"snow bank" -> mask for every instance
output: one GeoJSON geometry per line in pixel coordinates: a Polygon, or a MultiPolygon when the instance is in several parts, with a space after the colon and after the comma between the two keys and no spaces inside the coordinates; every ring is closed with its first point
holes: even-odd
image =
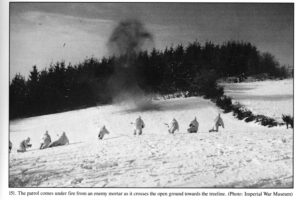
{"type": "Polygon", "coordinates": [[[225,87],[224,88],[225,95],[232,97],[232,99],[237,101],[244,105],[255,114],[261,114],[275,119],[281,122],[282,114],[289,115],[293,116],[293,79],[288,79],[286,80],[272,80],[255,82],[231,83],[224,83],[220,84],[225,87]]]}
{"type": "Polygon", "coordinates": [[[157,109],[141,112],[125,105],[102,106],[57,114],[34,117],[10,122],[10,138],[14,145],[10,158],[10,186],[15,187],[152,187],[266,187],[291,187],[293,183],[293,131],[284,127],[268,128],[253,123],[248,123],[235,119],[230,113],[222,115],[226,127],[217,133],[208,133],[219,110],[212,102],[198,97],[154,101],[157,109]],[[40,138],[47,129],[52,138],[65,130],[70,141],[70,145],[42,150],[38,150],[40,138]],[[142,136],[134,136],[131,124],[140,114],[146,125],[142,136]],[[33,148],[24,153],[16,153],[17,144],[26,136],[32,137],[33,148]],[[177,119],[181,130],[174,135],[168,134],[165,122],[170,122],[174,116],[177,119]],[[195,134],[187,134],[188,123],[196,116],[199,122],[199,131],[195,134]],[[97,140],[97,134],[103,124],[111,132],[102,140],[97,140]]]}

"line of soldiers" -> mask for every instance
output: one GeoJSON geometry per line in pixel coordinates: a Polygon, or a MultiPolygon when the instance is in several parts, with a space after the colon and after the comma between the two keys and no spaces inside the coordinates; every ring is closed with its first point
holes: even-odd
{"type": "MultiPolygon", "coordinates": [[[[212,129],[209,130],[209,132],[218,132],[219,128],[219,126],[222,126],[224,129],[224,124],[223,120],[220,115],[219,113],[218,115],[214,121],[214,125],[213,125],[212,129]]],[[[190,122],[189,127],[187,130],[188,133],[197,133],[199,125],[199,122],[198,122],[196,117],[190,122]]],[[[168,129],[169,133],[175,134],[174,133],[176,130],[179,131],[179,126],[178,122],[174,117],[173,119],[170,124],[171,125],[165,124],[170,128],[168,129]]]]}
{"type": "MultiPolygon", "coordinates": [[[[41,139],[40,149],[51,148],[51,147],[60,146],[64,145],[69,144],[69,140],[67,137],[65,132],[62,133],[60,137],[56,140],[52,142],[49,134],[47,130],[41,139]]],[[[142,131],[144,127],[145,129],[145,124],[140,115],[135,121],[136,122],[132,123],[134,126],[134,135],[142,135],[142,131]]],[[[174,117],[170,123],[170,124],[165,123],[165,125],[167,125],[169,134],[170,133],[174,135],[175,131],[179,131],[179,124],[178,122],[174,117]]],[[[209,132],[218,132],[220,126],[224,127],[224,123],[219,113],[218,115],[214,121],[214,124],[212,128],[209,132]]],[[[187,128],[188,133],[197,133],[199,125],[199,122],[198,122],[196,117],[190,122],[188,130],[187,128]]],[[[26,149],[31,147],[30,141],[30,137],[29,137],[24,140],[22,140],[20,144],[19,149],[17,149],[17,152],[26,152],[26,149]]],[[[103,139],[105,134],[109,134],[109,132],[104,125],[100,130],[98,135],[98,139],[102,140],[103,139]]],[[[10,140],[9,142],[9,152],[11,152],[12,146],[12,144],[10,140]]]]}
{"type": "MultiPolygon", "coordinates": [[[[140,115],[135,121],[136,122],[131,122],[130,124],[134,125],[134,129],[133,134],[136,135],[141,135],[142,133],[143,128],[145,128],[145,124],[140,115]]],[[[224,123],[222,118],[221,117],[219,113],[218,115],[214,121],[214,123],[212,129],[209,130],[209,132],[218,132],[220,126],[222,126],[224,129],[224,123]]],[[[170,124],[165,123],[165,124],[168,128],[168,132],[174,135],[175,131],[179,131],[179,124],[178,122],[174,117],[170,123],[170,124]]],[[[188,130],[187,128],[188,133],[196,133],[198,132],[199,122],[198,122],[196,117],[190,122],[189,126],[188,130]]],[[[100,130],[99,135],[98,133],[98,137],[101,141],[103,139],[105,134],[109,134],[109,131],[107,130],[105,126],[103,126],[100,130]]]]}
{"type": "MultiPolygon", "coordinates": [[[[51,141],[51,138],[47,130],[44,135],[43,135],[41,139],[41,143],[39,149],[52,148],[50,147],[60,146],[64,145],[69,144],[69,140],[65,132],[62,133],[57,140],[53,141],[51,141]]],[[[27,149],[33,146],[30,143],[30,137],[27,137],[27,138],[21,141],[18,150],[17,148],[17,152],[26,152],[27,149]]],[[[12,147],[12,143],[10,140],[9,142],[9,152],[11,152],[12,147]]]]}

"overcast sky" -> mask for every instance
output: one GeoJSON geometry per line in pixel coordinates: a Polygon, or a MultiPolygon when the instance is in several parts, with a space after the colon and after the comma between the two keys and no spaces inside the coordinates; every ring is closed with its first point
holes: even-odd
{"type": "Polygon", "coordinates": [[[167,46],[175,46],[180,43],[185,45],[196,40],[200,42],[210,41],[219,44],[229,40],[239,40],[248,41],[255,45],[260,51],[273,53],[281,64],[293,65],[293,44],[294,4],[228,4],[180,3],[10,3],[10,71],[11,79],[17,72],[27,77],[33,65],[37,65],[39,70],[46,68],[52,62],[64,60],[68,63],[75,64],[93,56],[99,58],[108,55],[107,42],[112,31],[120,20],[136,18],[140,20],[153,35],[155,48],[163,49],[167,46]]]}

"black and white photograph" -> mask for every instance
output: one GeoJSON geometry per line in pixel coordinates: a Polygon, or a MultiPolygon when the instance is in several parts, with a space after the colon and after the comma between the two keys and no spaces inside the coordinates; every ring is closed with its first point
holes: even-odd
{"type": "Polygon", "coordinates": [[[8,188],[15,188],[203,188],[219,188],[294,189],[294,3],[270,2],[266,3],[136,2],[9,2],[9,117],[7,149],[8,161],[8,188]]]}

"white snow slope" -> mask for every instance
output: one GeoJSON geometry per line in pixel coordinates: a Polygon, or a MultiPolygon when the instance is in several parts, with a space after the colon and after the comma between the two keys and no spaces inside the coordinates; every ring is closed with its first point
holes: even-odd
{"type": "Polygon", "coordinates": [[[262,114],[274,118],[278,121],[282,121],[282,114],[289,115],[293,116],[293,79],[287,79],[283,80],[273,80],[253,82],[231,83],[224,83],[220,84],[223,85],[225,94],[231,97],[236,101],[244,105],[255,114],[262,114]]]}
{"type": "Polygon", "coordinates": [[[217,133],[209,133],[208,131],[212,126],[213,121],[220,110],[211,102],[198,97],[184,98],[156,101],[157,110],[141,112],[123,105],[114,105],[97,107],[12,121],[10,125],[10,139],[14,145],[10,158],[9,174],[10,187],[258,187],[293,187],[293,130],[283,127],[268,128],[252,123],[246,123],[233,117],[231,113],[222,114],[226,129],[222,129],[217,133]],[[53,139],[64,130],[71,141],[69,145],[41,150],[38,149],[41,136],[47,129],[53,139]],[[134,136],[131,123],[140,115],[145,122],[146,126],[142,136],[134,136]],[[27,136],[31,137],[33,147],[24,153],[15,153],[20,141],[27,136]],[[171,121],[174,116],[179,121],[180,131],[174,135],[169,134],[164,123],[171,121]],[[199,122],[199,131],[195,134],[187,134],[188,123],[196,116],[199,122]],[[103,124],[111,132],[102,140],[97,140],[97,134],[103,124]]]}

